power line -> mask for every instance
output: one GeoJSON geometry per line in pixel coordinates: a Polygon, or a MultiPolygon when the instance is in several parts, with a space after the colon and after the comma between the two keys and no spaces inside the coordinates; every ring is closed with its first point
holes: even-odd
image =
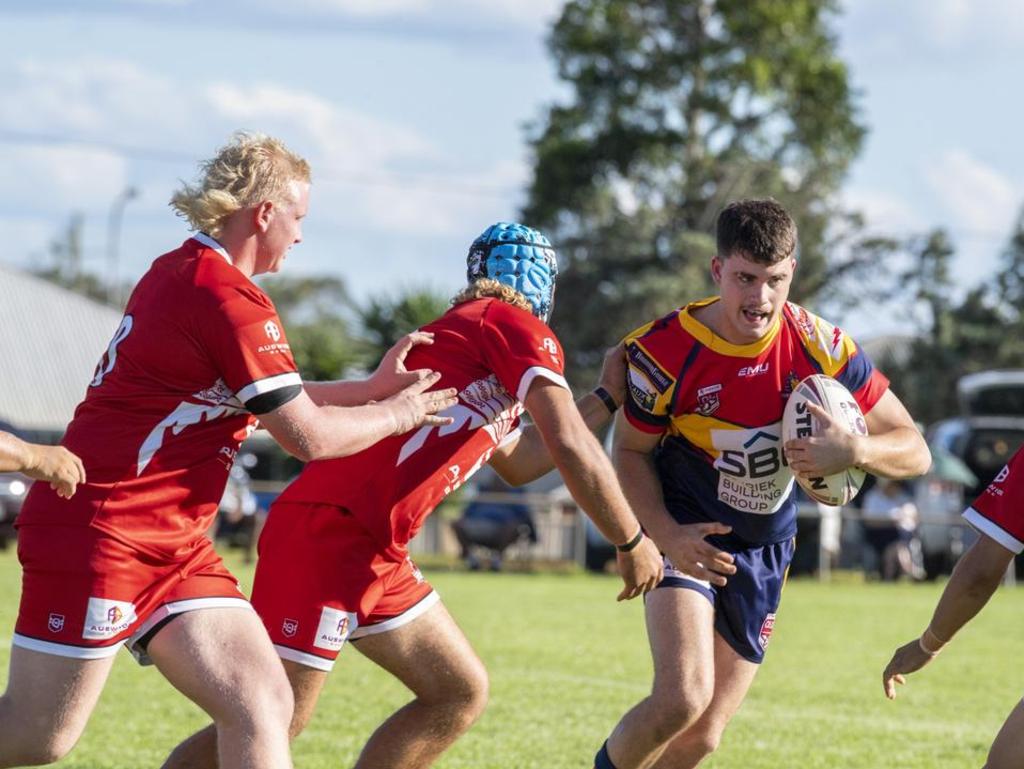
{"type": "MultiPolygon", "coordinates": [[[[492,185],[469,182],[443,173],[407,172],[380,172],[372,174],[362,173],[317,175],[316,180],[331,183],[402,190],[412,186],[428,186],[439,194],[448,194],[490,197],[504,199],[522,192],[521,188],[507,185],[492,185]]],[[[106,150],[129,159],[173,163],[195,163],[197,159],[192,155],[180,152],[95,138],[0,129],[0,143],[7,144],[57,146],[75,146],[106,150]]]]}

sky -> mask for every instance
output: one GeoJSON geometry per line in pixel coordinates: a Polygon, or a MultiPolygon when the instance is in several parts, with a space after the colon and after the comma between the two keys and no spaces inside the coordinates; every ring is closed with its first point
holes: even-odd
{"type": "MultiPolygon", "coordinates": [[[[516,218],[530,175],[527,126],[540,122],[546,106],[567,96],[545,47],[545,33],[561,7],[560,0],[93,0],[6,0],[0,6],[0,78],[6,83],[0,121],[0,261],[18,266],[49,263],[49,247],[77,212],[84,217],[83,262],[90,270],[134,281],[157,255],[176,247],[189,233],[166,205],[171,193],[238,128],[255,129],[279,136],[312,163],[314,190],[303,243],[293,249],[284,267],[289,274],[341,274],[356,299],[423,285],[451,293],[461,284],[466,245],[492,221],[516,218]]],[[[955,279],[966,287],[992,272],[1024,200],[1024,155],[1019,138],[1024,110],[1018,75],[1024,71],[1024,18],[1018,0],[848,0],[836,24],[842,58],[848,63],[869,137],[841,192],[878,232],[905,235],[945,226],[958,246],[955,279]]],[[[854,335],[871,336],[897,330],[901,321],[878,308],[864,308],[841,320],[854,335]]]]}

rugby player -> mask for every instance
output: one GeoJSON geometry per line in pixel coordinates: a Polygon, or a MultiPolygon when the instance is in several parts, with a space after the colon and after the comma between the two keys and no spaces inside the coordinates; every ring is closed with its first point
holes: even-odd
{"type": "MultiPolygon", "coordinates": [[[[296,704],[292,733],[297,735],[310,719],[325,680],[346,641],[409,687],[415,698],[391,716],[372,735],[355,765],[359,769],[420,769],[428,766],[478,718],[487,702],[487,676],[481,661],[434,591],[410,559],[407,545],[433,509],[487,462],[507,481],[518,486],[558,467],[573,497],[617,548],[618,564],[625,584],[619,600],[644,594],[661,578],[661,558],[625,502],[609,460],[590,430],[605,424],[623,396],[623,363],[620,349],[606,357],[606,388],[584,395],[575,406],[563,374],[564,352],[546,321],[552,305],[557,264],[552,246],[541,233],[519,224],[501,223],[489,227],[470,247],[467,288],[454,298],[451,310],[423,328],[434,335],[434,344],[410,351],[409,363],[441,371],[441,384],[458,390],[458,404],[441,413],[454,421],[447,427],[426,426],[409,435],[388,439],[354,456],[311,463],[273,504],[261,541],[253,598],[293,684],[296,704]],[[534,424],[519,426],[524,407],[534,424]]],[[[181,746],[167,767],[215,767],[212,730],[206,729],[181,746]]]]}
{"type": "Polygon", "coordinates": [[[626,405],[615,427],[614,461],[626,496],[646,530],[665,554],[665,579],[646,599],[647,626],[654,663],[653,692],[625,714],[595,758],[597,769],[690,769],[716,749],[725,727],[742,702],[764,656],[771,635],[796,532],[793,474],[828,475],[854,465],[886,477],[905,478],[928,470],[929,450],[907,411],[857,344],[838,328],[787,300],[796,264],[797,227],[781,205],[768,199],[733,202],[717,219],[717,255],[711,259],[711,273],[720,295],[689,304],[639,329],[627,336],[628,382],[626,405]],[[833,376],[851,391],[866,416],[870,436],[854,437],[816,406],[810,408],[824,426],[823,434],[781,444],[781,419],[786,401],[798,381],[813,373],[833,376]]]}
{"type": "Polygon", "coordinates": [[[291,246],[299,242],[310,191],[309,165],[275,139],[257,135],[239,135],[204,166],[200,184],[179,190],[171,204],[197,232],[179,248],[158,258],[134,289],[122,320],[66,432],[62,445],[84,458],[88,479],[70,501],[43,484],[34,484],[19,517],[19,555],[23,568],[22,598],[13,640],[8,687],[0,702],[0,767],[50,763],[65,755],[77,741],[99,697],[118,649],[126,644],[141,661],[152,661],[173,685],[212,716],[217,726],[221,767],[280,769],[290,767],[287,732],[292,713],[292,693],[264,628],[204,534],[213,519],[238,447],[258,419],[287,450],[304,460],[352,453],[388,436],[449,421],[427,415],[451,405],[453,391],[424,392],[438,380],[435,373],[405,371],[403,359],[412,344],[430,337],[407,338],[390,354],[380,375],[367,383],[328,383],[304,388],[272,301],[249,279],[256,274],[277,271],[291,246]],[[379,399],[375,406],[339,407],[379,399]]]}
{"type": "Polygon", "coordinates": [[[70,498],[75,492],[78,484],[84,482],[86,478],[84,467],[80,458],[62,446],[52,446],[29,443],[8,432],[0,430],[0,472],[19,472],[33,479],[49,482],[53,491],[61,497],[70,498]]]}
{"type": "MultiPolygon", "coordinates": [[[[904,684],[906,675],[920,669],[932,661],[959,630],[987,604],[1017,555],[1024,550],[1024,449],[1019,449],[986,489],[962,515],[979,531],[979,538],[959,560],[941,596],[928,626],[920,637],[898,648],[883,672],[883,688],[888,699],[896,699],[896,684],[904,684]]],[[[984,769],[1020,769],[1024,764],[1024,702],[1018,702],[1005,721],[990,749],[984,769]]]]}

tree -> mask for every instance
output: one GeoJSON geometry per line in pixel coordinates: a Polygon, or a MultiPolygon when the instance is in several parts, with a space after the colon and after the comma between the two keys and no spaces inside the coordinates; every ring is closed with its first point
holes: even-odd
{"type": "Polygon", "coordinates": [[[553,320],[571,359],[570,371],[587,377],[599,362],[601,349],[632,327],[710,291],[707,262],[715,250],[711,231],[718,210],[732,198],[773,196],[789,208],[800,226],[800,264],[794,298],[813,296],[824,284],[831,225],[837,210],[833,195],[864,138],[844,64],[837,58],[835,37],[828,25],[838,3],[827,0],[569,0],[548,41],[560,75],[575,91],[569,103],[552,106],[531,140],[536,162],[523,220],[548,232],[564,263],[553,320]]]}
{"type": "Polygon", "coordinates": [[[392,345],[405,334],[426,324],[445,312],[450,305],[446,297],[426,288],[413,288],[404,290],[394,295],[379,295],[371,298],[359,312],[362,329],[362,336],[366,351],[366,359],[372,368],[392,345]]]}

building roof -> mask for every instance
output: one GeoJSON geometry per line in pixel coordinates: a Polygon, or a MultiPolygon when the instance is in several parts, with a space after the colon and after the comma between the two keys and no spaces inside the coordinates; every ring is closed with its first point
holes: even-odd
{"type": "Polygon", "coordinates": [[[63,432],[77,405],[81,401],[99,359],[120,323],[120,312],[49,282],[7,266],[0,265],[0,372],[0,419],[24,431],[63,432]]]}

